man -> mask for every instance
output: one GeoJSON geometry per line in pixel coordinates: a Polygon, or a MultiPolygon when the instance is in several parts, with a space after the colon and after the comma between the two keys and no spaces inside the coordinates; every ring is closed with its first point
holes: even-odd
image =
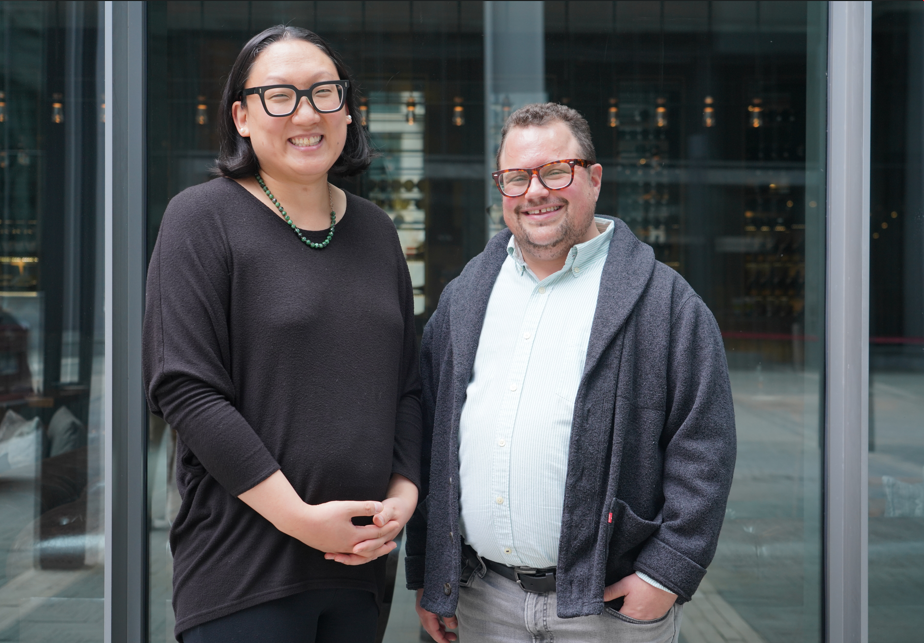
{"type": "Polygon", "coordinates": [[[432,434],[428,497],[408,526],[407,587],[418,591],[418,613],[425,628],[439,643],[456,640],[455,627],[464,642],[573,641],[677,642],[682,603],[690,600],[714,554],[734,468],[735,442],[733,407],[722,340],[713,316],[681,276],[655,260],[651,248],[637,240],[621,220],[594,216],[602,176],[585,119],[569,107],[550,103],[526,106],[510,116],[502,132],[494,178],[502,194],[506,226],[446,289],[424,333],[421,354],[425,432],[432,434]]]}

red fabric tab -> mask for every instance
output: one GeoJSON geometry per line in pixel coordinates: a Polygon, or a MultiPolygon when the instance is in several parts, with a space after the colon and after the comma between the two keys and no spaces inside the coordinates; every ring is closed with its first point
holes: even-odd
{"type": "Polygon", "coordinates": [[[613,519],[613,515],[611,511],[608,516],[608,523],[612,523],[613,519]]]}

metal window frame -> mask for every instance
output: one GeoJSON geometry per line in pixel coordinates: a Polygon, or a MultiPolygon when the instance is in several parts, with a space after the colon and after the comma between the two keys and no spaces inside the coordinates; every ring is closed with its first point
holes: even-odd
{"type": "Polygon", "coordinates": [[[828,73],[826,332],[825,492],[825,551],[826,641],[841,643],[866,643],[868,639],[868,413],[870,141],[871,56],[871,2],[829,2],[828,73]]]}
{"type": "Polygon", "coordinates": [[[146,8],[144,2],[105,2],[105,77],[107,102],[105,131],[106,363],[106,452],[105,473],[106,541],[104,611],[104,641],[146,641],[148,637],[148,532],[146,498],[146,409],[142,387],[141,339],[145,270],[145,100],[146,8]]]}

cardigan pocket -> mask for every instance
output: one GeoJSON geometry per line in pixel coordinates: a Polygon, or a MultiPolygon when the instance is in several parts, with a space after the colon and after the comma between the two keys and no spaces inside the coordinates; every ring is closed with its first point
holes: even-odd
{"type": "Polygon", "coordinates": [[[612,521],[608,526],[609,536],[609,556],[620,556],[642,544],[660,528],[660,521],[652,521],[644,519],[635,514],[627,504],[618,498],[614,498],[611,505],[612,521]]]}

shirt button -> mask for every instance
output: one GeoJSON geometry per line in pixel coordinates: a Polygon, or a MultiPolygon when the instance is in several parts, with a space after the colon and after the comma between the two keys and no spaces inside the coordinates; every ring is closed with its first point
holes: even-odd
{"type": "Polygon", "coordinates": [[[504,551],[504,553],[509,555],[510,553],[511,555],[512,551],[510,548],[505,548],[504,551]]]}
{"type": "Polygon", "coordinates": [[[497,444],[499,445],[497,446],[503,447],[506,445],[506,441],[503,439],[499,439],[497,444]]]}
{"type": "Polygon", "coordinates": [[[501,506],[504,502],[504,498],[500,496],[499,495],[496,499],[496,503],[501,506]]]}
{"type": "Polygon", "coordinates": [[[578,267],[576,267],[573,269],[575,274],[580,272],[580,268],[578,267]]]}
{"type": "Polygon", "coordinates": [[[510,391],[515,392],[517,389],[517,384],[515,383],[511,383],[509,389],[510,387],[510,391]]]}
{"type": "Polygon", "coordinates": [[[450,583],[445,583],[443,589],[445,595],[447,596],[451,595],[452,591],[452,589],[450,583]]]}
{"type": "Polygon", "coordinates": [[[531,338],[531,334],[529,332],[525,332],[523,336],[524,340],[528,340],[531,338]]]}
{"type": "Polygon", "coordinates": [[[539,294],[545,294],[546,290],[545,287],[540,287],[538,290],[539,294]]]}

